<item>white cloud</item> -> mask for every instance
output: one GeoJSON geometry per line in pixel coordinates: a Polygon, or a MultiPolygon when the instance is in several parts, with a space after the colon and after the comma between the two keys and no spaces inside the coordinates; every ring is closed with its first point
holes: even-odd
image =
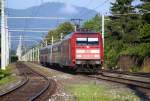
{"type": "Polygon", "coordinates": [[[62,12],[65,13],[71,14],[76,13],[79,11],[72,5],[68,3],[66,3],[64,8],[61,9],[62,12]]]}

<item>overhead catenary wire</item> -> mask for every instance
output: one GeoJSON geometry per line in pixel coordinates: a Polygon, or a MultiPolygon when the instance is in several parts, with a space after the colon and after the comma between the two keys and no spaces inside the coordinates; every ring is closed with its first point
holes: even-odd
{"type": "Polygon", "coordinates": [[[50,28],[8,28],[10,29],[14,29],[12,30],[16,29],[14,30],[21,29],[26,30],[24,29],[31,30],[50,30],[50,28]]]}
{"type": "Polygon", "coordinates": [[[15,16],[8,16],[8,19],[42,19],[49,20],[47,19],[52,20],[57,20],[58,19],[62,20],[69,19],[64,17],[58,17],[60,18],[56,17],[47,17],[39,16],[41,17],[31,16],[33,17],[29,16],[24,17],[18,16],[19,17],[15,16]]]}
{"type": "Polygon", "coordinates": [[[41,30],[43,31],[39,30],[38,31],[34,30],[28,30],[24,29],[26,30],[9,30],[9,32],[29,32],[42,33],[47,33],[48,31],[41,30]]]}
{"type": "MultiPolygon", "coordinates": [[[[33,39],[38,40],[43,40],[43,38],[41,37],[35,37],[37,36],[33,37],[29,36],[24,36],[24,39],[30,39],[35,40],[33,39]]],[[[19,36],[8,36],[11,38],[15,39],[19,39],[21,37],[19,36]]],[[[48,40],[48,39],[52,39],[50,38],[44,38],[48,40]]]]}
{"type": "MultiPolygon", "coordinates": [[[[34,13],[33,11],[35,10],[33,8],[31,15],[31,18],[34,14],[36,16],[38,12],[41,7],[40,5],[39,7],[35,14],[34,13]]],[[[25,24],[25,28],[29,27],[28,26],[28,22],[29,23],[28,19],[24,20],[26,21],[25,24]]],[[[43,0],[41,0],[41,6],[43,4],[43,0]]],[[[36,32],[34,31],[29,31],[32,32],[36,32]]],[[[26,32],[28,31],[24,31],[24,33],[26,32]]],[[[35,7],[35,9],[36,9],[36,8],[35,7]]]]}
{"type": "MultiPolygon", "coordinates": [[[[101,7],[103,7],[109,0],[106,0],[104,2],[93,8],[91,9],[94,10],[101,7]]],[[[85,15],[87,16],[88,14],[90,14],[90,12],[85,12],[85,13],[83,13],[81,15],[78,16],[81,17],[84,15],[85,18],[85,15]],[[87,14],[87,15],[86,15],[87,14]]]]}

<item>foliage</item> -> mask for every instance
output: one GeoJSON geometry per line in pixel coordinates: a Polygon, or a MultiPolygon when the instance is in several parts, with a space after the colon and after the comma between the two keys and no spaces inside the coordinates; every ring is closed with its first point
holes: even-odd
{"type": "MultiPolygon", "coordinates": [[[[91,19],[83,23],[83,28],[86,28],[97,32],[101,32],[101,28],[102,26],[101,25],[102,21],[102,17],[98,14],[96,15],[91,19]]],[[[105,20],[105,27],[108,27],[106,26],[109,21],[110,20],[105,20]]],[[[108,19],[107,15],[105,18],[106,19],[108,19]]],[[[108,32],[106,28],[105,31],[106,32],[108,32]]]]}
{"type": "Polygon", "coordinates": [[[69,22],[65,22],[61,24],[58,26],[59,27],[54,30],[50,30],[48,34],[45,38],[46,41],[47,39],[48,43],[52,43],[51,42],[52,35],[54,37],[54,41],[56,41],[60,40],[61,36],[61,33],[63,33],[63,37],[64,36],[73,31],[74,29],[73,25],[69,22]]]}
{"type": "Polygon", "coordinates": [[[150,29],[149,31],[150,27],[150,24],[146,24],[144,25],[140,28],[140,32],[139,37],[141,40],[144,39],[148,39],[150,43],[150,29]]]}
{"type": "Polygon", "coordinates": [[[18,60],[18,56],[14,55],[12,55],[11,58],[11,63],[16,62],[18,60]]]}
{"type": "Polygon", "coordinates": [[[130,13],[135,13],[135,11],[133,7],[132,8],[131,4],[133,0],[116,0],[116,3],[111,4],[113,5],[111,9],[112,13],[113,14],[115,14],[111,16],[110,15],[111,22],[109,26],[110,31],[112,34],[112,36],[116,36],[119,40],[123,40],[124,42],[131,43],[135,41],[137,41],[137,37],[136,37],[139,33],[140,32],[136,29],[138,29],[141,22],[140,20],[141,16],[140,15],[132,14],[130,13]],[[123,14],[121,15],[116,15],[117,14],[123,14]]]}
{"type": "Polygon", "coordinates": [[[145,56],[150,56],[150,51],[149,53],[150,49],[150,43],[142,43],[136,46],[129,46],[124,50],[122,52],[121,51],[119,55],[129,55],[134,56],[132,55],[137,56],[138,56],[142,58],[147,57],[145,56]]]}
{"type": "Polygon", "coordinates": [[[111,68],[113,69],[115,66],[117,62],[117,60],[119,56],[118,52],[119,54],[122,50],[122,49],[126,47],[126,45],[122,43],[124,42],[121,40],[114,40],[113,38],[109,38],[108,40],[108,37],[105,41],[105,52],[104,50],[105,54],[105,61],[107,62],[108,68],[112,69],[111,68]]]}
{"type": "Polygon", "coordinates": [[[12,65],[8,65],[6,68],[6,70],[0,70],[0,86],[4,86],[3,85],[5,86],[7,84],[14,83],[18,82],[19,77],[12,75],[11,76],[12,72],[13,69],[11,68],[15,65],[10,64],[12,65]]]}
{"type": "MultiPolygon", "coordinates": [[[[109,29],[111,34],[107,37],[106,42],[109,48],[109,51],[107,48],[107,50],[105,49],[106,60],[112,62],[109,64],[109,67],[114,66],[117,64],[117,59],[120,56],[125,55],[138,56],[139,58],[143,58],[149,55],[150,55],[150,30],[149,32],[150,27],[149,24],[144,24],[148,22],[149,21],[144,21],[145,12],[144,14],[142,15],[144,16],[137,14],[130,14],[132,13],[136,13],[133,6],[130,4],[134,1],[132,0],[116,0],[116,2],[111,5],[113,5],[111,9],[112,13],[112,16],[109,18],[113,21],[108,25],[108,31],[109,29]],[[121,15],[117,15],[116,17],[116,14],[123,14],[121,15]],[[111,42],[108,40],[112,40],[111,42]],[[119,45],[118,43],[119,41],[119,45]],[[113,44],[113,48],[112,46],[113,44]],[[116,58],[114,58],[115,56],[116,58]]],[[[132,68],[135,70],[138,70],[134,68],[132,68]]],[[[147,20],[146,18],[145,20],[147,20]]]]}
{"type": "MultiPolygon", "coordinates": [[[[123,55],[137,56],[140,58],[144,59],[144,57],[149,56],[150,56],[150,18],[150,13],[147,13],[147,11],[150,11],[150,2],[147,0],[140,0],[144,2],[136,7],[137,9],[138,7],[139,11],[138,13],[136,9],[135,11],[135,7],[131,5],[134,0],[116,0],[116,2],[112,4],[111,10],[112,16],[106,17],[104,18],[106,19],[110,18],[110,21],[107,21],[105,24],[105,61],[108,67],[112,69],[116,66],[118,57],[122,56],[123,55]],[[138,14],[133,14],[136,13],[138,14]]],[[[95,29],[96,31],[100,31],[98,30],[100,27],[100,19],[98,19],[98,17],[100,18],[97,14],[95,17],[88,21],[84,23],[84,25],[85,27],[95,29]]],[[[134,70],[138,70],[139,69],[133,68],[134,70]]]]}
{"type": "Polygon", "coordinates": [[[139,67],[135,65],[136,66],[131,67],[130,72],[138,72],[140,69],[140,67],[139,67]]]}
{"type": "Polygon", "coordinates": [[[136,6],[141,10],[139,11],[143,14],[142,17],[142,22],[143,20],[142,26],[138,29],[140,29],[140,33],[138,37],[139,37],[142,42],[144,41],[145,42],[150,42],[150,29],[149,31],[150,27],[150,13],[148,13],[150,10],[150,1],[148,0],[140,0],[143,1],[142,5],[136,6]]]}
{"type": "Polygon", "coordinates": [[[150,24],[150,18],[149,20],[150,16],[150,13],[148,13],[150,10],[150,1],[148,0],[140,0],[143,2],[142,5],[137,6],[141,9],[140,10],[143,14],[143,16],[142,17],[145,22],[146,23],[150,24]]]}
{"type": "Polygon", "coordinates": [[[3,77],[4,78],[10,75],[10,70],[9,69],[3,70],[0,69],[0,81],[3,77]]]}
{"type": "Polygon", "coordinates": [[[100,22],[101,24],[101,17],[97,14],[96,16],[89,20],[84,23],[83,27],[89,29],[99,32],[97,31],[100,31],[101,27],[100,22]]]}

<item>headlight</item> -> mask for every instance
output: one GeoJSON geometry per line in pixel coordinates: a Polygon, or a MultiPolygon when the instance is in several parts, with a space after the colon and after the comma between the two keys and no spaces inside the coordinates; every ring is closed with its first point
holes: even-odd
{"type": "Polygon", "coordinates": [[[100,51],[98,50],[91,50],[91,53],[100,53],[100,51]]]}
{"type": "Polygon", "coordinates": [[[96,54],[95,56],[94,54],[94,57],[98,57],[100,56],[96,54]]]}
{"type": "Polygon", "coordinates": [[[76,53],[85,53],[85,50],[76,50],[76,53]]]}
{"type": "Polygon", "coordinates": [[[76,55],[76,57],[81,58],[83,56],[80,55],[76,55]]]}

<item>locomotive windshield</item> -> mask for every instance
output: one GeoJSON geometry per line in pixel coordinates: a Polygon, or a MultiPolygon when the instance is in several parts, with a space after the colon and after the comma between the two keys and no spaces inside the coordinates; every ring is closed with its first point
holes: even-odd
{"type": "Polygon", "coordinates": [[[99,43],[98,38],[77,38],[76,40],[76,44],[81,46],[88,45],[98,45],[99,43]]]}

